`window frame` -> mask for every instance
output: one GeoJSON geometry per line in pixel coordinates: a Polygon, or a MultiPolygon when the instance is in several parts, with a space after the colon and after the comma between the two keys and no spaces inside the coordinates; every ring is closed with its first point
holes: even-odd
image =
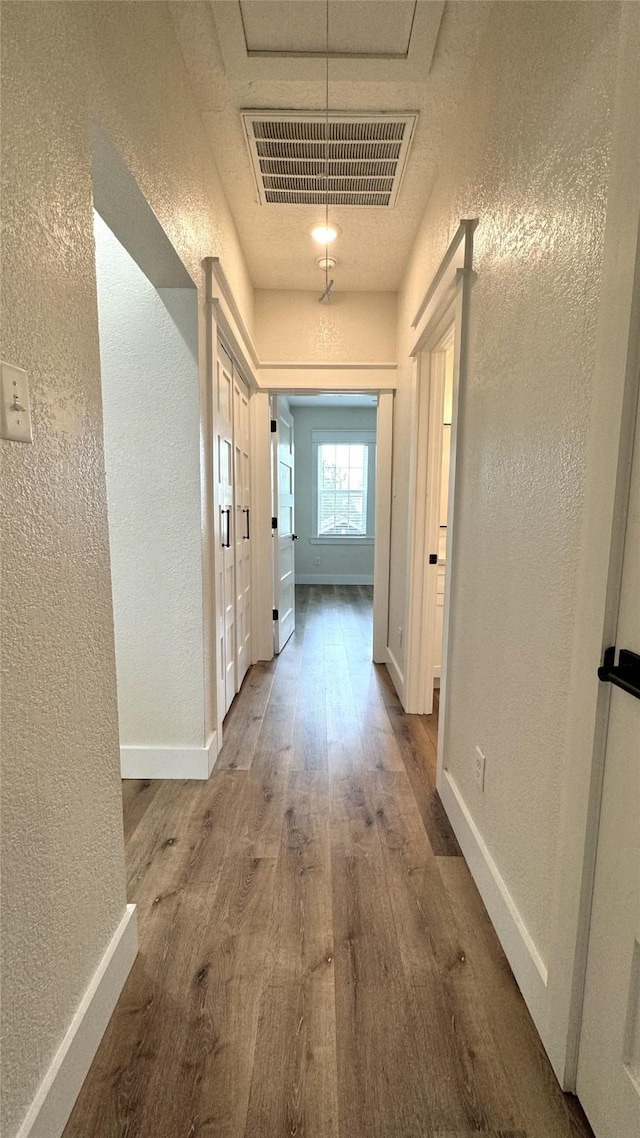
{"type": "Polygon", "coordinates": [[[311,433],[312,451],[312,534],[309,540],[311,545],[373,545],[375,540],[375,519],[376,429],[338,428],[314,428],[311,433]],[[366,533],[361,535],[319,535],[318,530],[319,508],[319,449],[320,445],[364,445],[367,449],[366,518],[366,533]]]}

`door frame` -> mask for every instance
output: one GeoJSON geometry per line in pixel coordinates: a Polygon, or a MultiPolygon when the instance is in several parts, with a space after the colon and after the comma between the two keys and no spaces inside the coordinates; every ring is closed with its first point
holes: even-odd
{"type": "Polygon", "coordinates": [[[280,472],[280,420],[282,408],[279,400],[284,400],[286,415],[292,420],[294,432],[295,425],[287,395],[272,396],[270,398],[270,409],[271,427],[270,431],[271,453],[270,473],[271,477],[271,514],[277,518],[277,527],[271,529],[272,599],[273,612],[278,611],[279,615],[272,620],[272,647],[274,655],[278,655],[284,648],[295,631],[295,548],[293,544],[296,540],[295,529],[295,432],[293,436],[293,452],[294,456],[293,475],[293,519],[291,535],[292,540],[291,544],[294,569],[293,574],[293,616],[294,626],[291,633],[280,643],[281,622],[282,616],[280,612],[282,596],[281,589],[281,539],[290,535],[282,534],[280,524],[281,511],[279,478],[280,472]],[[273,423],[277,425],[273,431],[273,423]]]}
{"type": "MultiPolygon", "coordinates": [[[[220,633],[216,583],[218,579],[221,543],[220,521],[215,492],[214,455],[214,388],[218,340],[222,344],[249,390],[249,420],[251,455],[250,463],[252,527],[256,486],[254,467],[254,400],[259,400],[255,371],[257,359],[251,338],[243,322],[218,257],[206,257],[203,262],[205,286],[205,303],[203,307],[205,352],[205,386],[201,406],[201,467],[206,485],[202,511],[203,532],[206,536],[203,566],[203,606],[207,631],[205,649],[205,665],[208,694],[208,713],[216,725],[215,758],[223,745],[223,722],[225,713],[219,689],[219,669],[218,648],[220,633]]],[[[251,572],[251,594],[255,595],[258,568],[252,539],[251,572]]],[[[251,664],[255,662],[255,625],[252,606],[252,655],[251,664]]]]}
{"type": "Polygon", "coordinates": [[[405,620],[407,632],[407,665],[405,685],[406,711],[413,713],[430,715],[432,710],[436,590],[437,586],[437,565],[430,565],[429,558],[433,544],[434,515],[438,511],[442,456],[441,414],[434,420],[434,414],[444,401],[445,343],[454,332],[454,369],[450,475],[447,515],[447,561],[440,683],[441,712],[439,723],[444,722],[445,712],[447,626],[449,614],[450,572],[453,562],[455,499],[455,447],[459,421],[458,413],[460,376],[457,331],[460,321],[456,297],[444,309],[434,323],[427,340],[414,362],[415,409],[415,455],[413,509],[414,522],[410,536],[410,579],[405,620]]]}
{"type": "Polygon", "coordinates": [[[446,767],[446,727],[448,716],[449,619],[455,586],[456,512],[457,472],[467,373],[467,327],[470,290],[475,278],[473,267],[473,238],[477,219],[463,219],[414,318],[415,340],[410,354],[413,358],[412,389],[412,433],[410,459],[408,584],[405,623],[407,633],[404,708],[407,713],[428,714],[432,709],[428,683],[427,654],[423,648],[433,634],[428,604],[424,602],[430,588],[435,593],[437,567],[429,566],[430,516],[437,495],[435,483],[439,483],[440,448],[433,448],[433,426],[429,415],[432,398],[432,384],[442,384],[444,375],[443,342],[454,327],[453,400],[447,526],[447,573],[443,622],[438,745],[438,779],[446,767]]]}
{"type": "MultiPolygon", "coordinates": [[[[270,397],[303,395],[308,396],[326,394],[359,394],[376,395],[378,399],[376,426],[376,486],[374,551],[373,658],[374,663],[386,663],[387,655],[386,651],[388,627],[391,520],[393,412],[393,390],[343,386],[313,388],[292,386],[288,388],[276,387],[259,393],[263,398],[253,395],[250,404],[253,409],[253,437],[261,442],[263,451],[255,466],[264,471],[271,470],[270,453],[270,397]]],[[[271,659],[273,655],[273,642],[271,612],[271,600],[273,593],[273,561],[271,553],[270,504],[265,514],[265,503],[270,501],[270,481],[262,478],[262,498],[261,511],[264,517],[254,528],[257,549],[255,561],[260,568],[262,588],[256,590],[254,637],[254,662],[271,659]],[[263,587],[266,579],[271,586],[268,590],[263,587]]]]}

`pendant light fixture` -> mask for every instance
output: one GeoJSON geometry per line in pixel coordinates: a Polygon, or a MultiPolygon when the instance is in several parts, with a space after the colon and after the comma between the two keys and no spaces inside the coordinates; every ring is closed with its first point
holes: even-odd
{"type": "MultiPolygon", "coordinates": [[[[335,267],[335,259],[329,257],[329,244],[334,240],[337,233],[336,228],[329,225],[329,0],[326,0],[325,17],[325,124],[324,177],[325,214],[324,231],[320,239],[324,239],[325,253],[323,260],[323,265],[325,273],[325,287],[320,297],[320,302],[329,302],[334,284],[334,280],[329,278],[330,267],[335,267]]],[[[319,237],[320,237],[320,227],[315,227],[319,237]]]]}

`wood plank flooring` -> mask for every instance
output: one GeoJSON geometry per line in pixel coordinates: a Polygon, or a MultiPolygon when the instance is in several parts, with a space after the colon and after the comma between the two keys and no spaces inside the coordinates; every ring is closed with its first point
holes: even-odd
{"type": "Polygon", "coordinates": [[[138,905],[140,952],[64,1134],[66,1138],[469,1138],[587,1138],[591,1132],[575,1099],[561,1093],[435,791],[436,718],[404,715],[385,669],[371,664],[371,589],[360,587],[298,587],[296,633],[277,661],[253,667],[226,720],[224,748],[209,782],[125,782],[124,807],[129,899],[138,905]]]}

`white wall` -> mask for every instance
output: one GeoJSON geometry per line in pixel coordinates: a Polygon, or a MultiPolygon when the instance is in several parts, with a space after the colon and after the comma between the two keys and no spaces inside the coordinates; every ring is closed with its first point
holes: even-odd
{"type": "MultiPolygon", "coordinates": [[[[295,548],[295,574],[297,583],[312,583],[316,582],[373,584],[374,545],[312,544],[309,539],[313,536],[313,486],[312,431],[316,429],[350,428],[356,430],[376,430],[377,408],[322,408],[293,406],[295,453],[295,528],[299,538],[295,548]],[[316,564],[316,558],[320,558],[321,564],[316,564]]],[[[368,489],[372,505],[375,505],[375,484],[368,489]]]]}
{"type": "Polygon", "coordinates": [[[252,290],[165,4],[143,4],[7,3],[2,4],[3,132],[2,358],[27,369],[31,386],[34,444],[2,443],[3,535],[2,910],[2,1134],[13,1138],[123,915],[125,899],[116,686],[103,447],[92,206],[90,129],[97,123],[126,162],[199,290],[200,337],[203,344],[204,310],[201,261],[207,255],[220,255],[246,321],[252,323],[252,290]]]}
{"type": "Polygon", "coordinates": [[[406,589],[408,450],[412,412],[409,357],[412,318],[462,217],[479,218],[473,263],[478,276],[471,293],[468,370],[461,441],[455,580],[452,602],[449,735],[446,760],[471,819],[487,848],[545,970],[552,966],[553,908],[556,873],[573,633],[583,615],[576,605],[587,444],[594,377],[594,347],[609,172],[610,112],[615,79],[619,4],[496,4],[414,248],[399,301],[399,369],[396,405],[390,631],[392,652],[402,661],[396,630],[404,621],[406,589]],[[487,755],[485,793],[474,782],[474,750],[477,743],[487,755]]]}
{"type": "Polygon", "coordinates": [[[387,363],[395,361],[397,321],[396,294],[383,292],[363,293],[340,292],[339,279],[329,304],[319,304],[320,286],[317,292],[255,290],[255,338],[259,358],[265,362],[304,361],[340,363],[374,362],[387,363]]]}
{"type": "Polygon", "coordinates": [[[204,673],[199,447],[200,415],[198,383],[197,296],[195,289],[156,290],[96,213],[95,233],[105,458],[115,639],[120,741],[122,746],[205,746],[204,673]]]}

